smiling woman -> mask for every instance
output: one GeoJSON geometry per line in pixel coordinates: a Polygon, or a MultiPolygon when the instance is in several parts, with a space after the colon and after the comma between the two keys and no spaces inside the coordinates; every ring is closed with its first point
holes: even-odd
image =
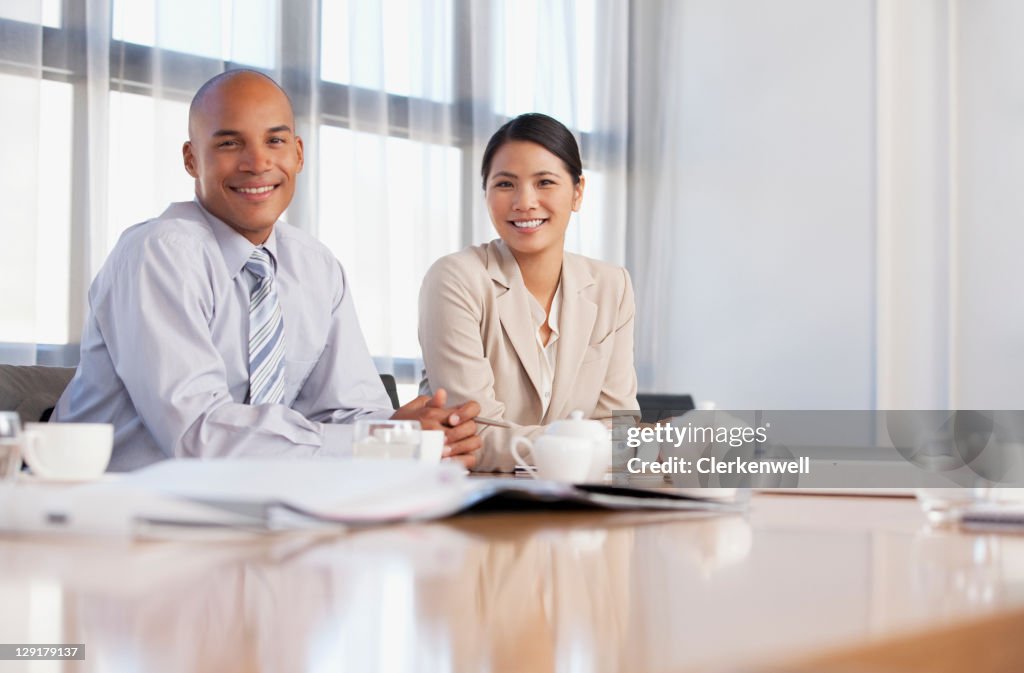
{"type": "Polygon", "coordinates": [[[565,125],[545,115],[530,112],[508,122],[491,137],[483,156],[481,173],[488,212],[499,239],[440,259],[428,271],[420,292],[419,333],[426,371],[421,392],[444,387],[452,400],[478,400],[484,416],[508,420],[512,428],[486,427],[477,469],[507,471],[514,465],[508,446],[513,437],[539,435],[547,424],[581,409],[588,418],[610,420],[613,410],[637,410],[633,347],[634,300],[629,274],[622,268],[564,251],[566,234],[571,216],[582,204],[585,184],[577,142],[565,125]]]}

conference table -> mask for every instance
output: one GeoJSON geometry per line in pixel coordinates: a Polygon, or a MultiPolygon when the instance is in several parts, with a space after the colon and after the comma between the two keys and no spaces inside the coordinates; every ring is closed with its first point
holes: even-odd
{"type": "Polygon", "coordinates": [[[1024,536],[929,528],[913,498],[758,494],[744,514],[551,512],[475,514],[431,523],[259,535],[185,530],[159,540],[0,534],[0,643],[84,643],[85,661],[0,661],[0,671],[184,672],[553,671],[1024,671],[1024,536]]]}

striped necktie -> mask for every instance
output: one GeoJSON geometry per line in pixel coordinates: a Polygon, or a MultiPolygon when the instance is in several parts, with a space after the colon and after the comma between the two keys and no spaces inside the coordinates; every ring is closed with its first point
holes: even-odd
{"type": "Polygon", "coordinates": [[[257,283],[251,291],[249,313],[249,405],[282,403],[284,393],[284,340],[282,315],[274,278],[274,270],[269,252],[263,246],[254,250],[244,267],[257,278],[257,283]]]}

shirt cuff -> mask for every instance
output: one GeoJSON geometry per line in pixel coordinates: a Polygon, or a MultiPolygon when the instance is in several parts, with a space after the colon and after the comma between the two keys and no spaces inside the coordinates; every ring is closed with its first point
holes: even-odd
{"type": "Polygon", "coordinates": [[[336,457],[340,458],[352,456],[353,424],[322,423],[321,445],[319,455],[325,457],[336,457]]]}

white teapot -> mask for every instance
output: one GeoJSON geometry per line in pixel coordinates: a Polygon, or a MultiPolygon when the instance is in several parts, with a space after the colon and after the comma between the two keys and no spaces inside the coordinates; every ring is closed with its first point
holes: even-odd
{"type": "Polygon", "coordinates": [[[602,482],[612,462],[611,432],[601,421],[585,419],[582,410],[572,411],[569,418],[553,422],[535,442],[523,436],[513,438],[511,450],[516,462],[529,470],[532,476],[574,482],[602,482]],[[529,466],[517,451],[520,445],[529,446],[534,459],[535,467],[529,466]]]}

